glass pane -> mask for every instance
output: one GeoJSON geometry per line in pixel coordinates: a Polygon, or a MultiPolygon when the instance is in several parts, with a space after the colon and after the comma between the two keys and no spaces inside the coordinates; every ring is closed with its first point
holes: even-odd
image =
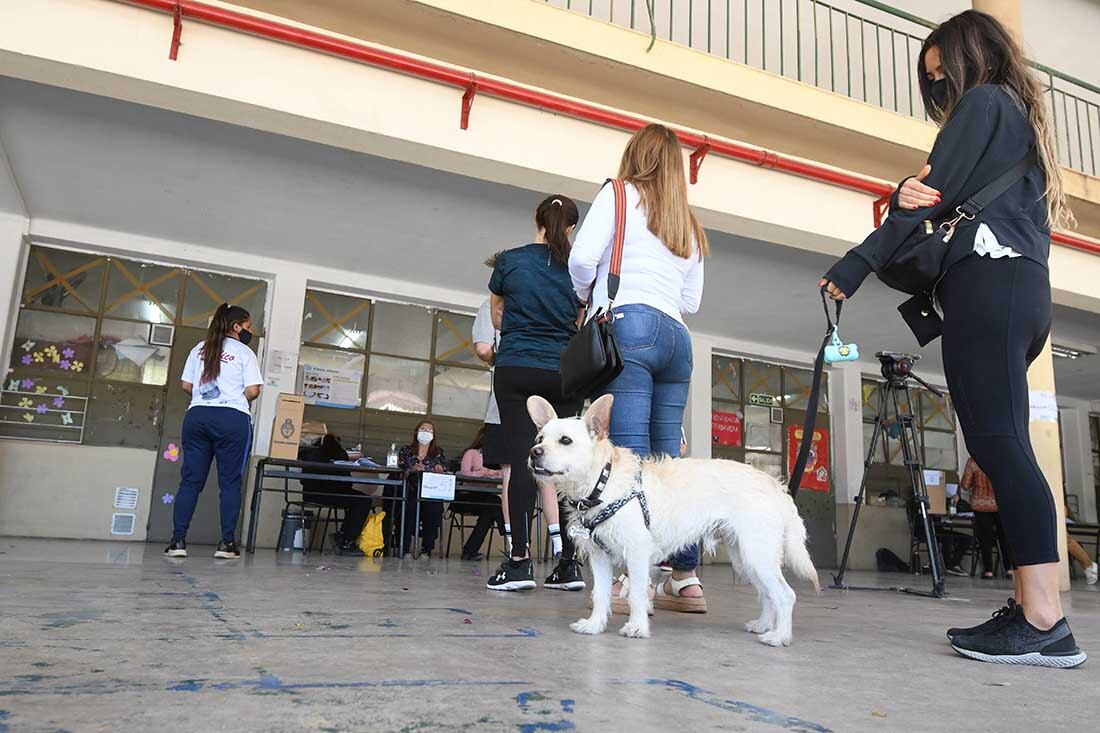
{"type": "MultiPolygon", "coordinates": [[[[782,367],[784,383],[784,404],[789,409],[805,411],[807,407],[810,392],[812,385],[812,371],[798,368],[782,367]]],[[[818,406],[818,413],[827,414],[829,410],[828,401],[828,373],[822,373],[821,388],[818,406]]]]}
{"type": "Polygon", "coordinates": [[[1092,448],[1095,451],[1100,451],[1100,419],[1094,416],[1089,419],[1092,448]]]}
{"type": "Polygon", "coordinates": [[[428,359],[430,355],[432,328],[432,311],[423,307],[380,302],[375,304],[373,331],[370,348],[373,353],[428,359]]]}
{"type": "MultiPolygon", "coordinates": [[[[874,423],[863,423],[863,436],[864,458],[870,451],[870,447],[874,429],[874,423]]],[[[874,454],[873,463],[885,463],[884,441],[881,435],[874,454]]]]}
{"type": "Polygon", "coordinates": [[[368,380],[367,407],[379,410],[404,412],[422,414],[427,412],[429,366],[428,362],[421,362],[385,356],[372,355],[369,366],[368,380]]]}
{"type": "Polygon", "coordinates": [[[771,412],[770,408],[755,406],[745,406],[744,412],[745,432],[744,444],[746,449],[772,451],[778,453],[782,452],[782,425],[771,422],[771,412]]]}
{"type": "Polygon", "coordinates": [[[477,356],[473,346],[472,337],[473,317],[438,310],[436,318],[436,331],[435,360],[440,361],[464,364],[481,368],[483,364],[477,356]]]}
{"type": "Polygon", "coordinates": [[[116,317],[128,318],[156,323],[175,323],[179,298],[185,270],[148,263],[112,258],[111,263],[104,314],[116,317]]]}
{"type": "Polygon", "coordinates": [[[433,371],[432,403],[431,410],[433,415],[470,418],[477,420],[483,419],[486,412],[491,385],[491,373],[487,370],[482,370],[436,365],[433,371]]]}
{"type": "Polygon", "coordinates": [[[365,351],[367,347],[370,318],[370,300],[318,291],[307,291],[302,322],[302,341],[308,343],[318,343],[365,351]]]}
{"type": "Polygon", "coordinates": [[[881,385],[875,382],[864,380],[862,386],[863,420],[873,421],[877,419],[878,411],[880,406],[881,394],[881,385]]]}
{"type": "Polygon", "coordinates": [[[744,462],[744,457],[745,453],[743,449],[730,446],[716,445],[712,445],[712,457],[716,459],[721,459],[732,460],[740,462],[744,462]]]}
{"type": "Polygon", "coordinates": [[[745,453],[745,463],[774,477],[779,480],[783,480],[783,474],[782,457],[778,455],[749,452],[745,453]]]}
{"type": "Polygon", "coordinates": [[[161,422],[164,408],[165,392],[164,388],[117,382],[98,382],[93,385],[92,398],[89,403],[84,442],[90,445],[132,447],[157,451],[160,443],[161,422]]]}
{"type": "Polygon", "coordinates": [[[87,401],[88,382],[85,375],[65,374],[43,374],[21,367],[8,373],[4,383],[0,384],[0,436],[52,441],[80,442],[87,401]]]}
{"type": "Polygon", "coordinates": [[[953,431],[955,427],[954,414],[948,397],[940,397],[927,390],[920,390],[921,415],[924,427],[939,430],[953,431]]]}
{"type": "Polygon", "coordinates": [[[93,346],[95,323],[94,318],[23,309],[20,313],[12,349],[11,366],[22,368],[37,374],[64,375],[83,375],[88,373],[95,353],[93,346]]]}
{"type": "Polygon", "coordinates": [[[743,370],[743,384],[746,401],[750,401],[753,394],[765,395],[777,398],[781,396],[780,378],[781,371],[780,367],[760,362],[745,360],[743,370]]]}
{"type": "Polygon", "coordinates": [[[297,378],[298,393],[304,395],[307,405],[319,405],[328,407],[357,408],[362,404],[362,381],[366,358],[363,354],[335,349],[325,349],[310,347],[301,347],[299,355],[299,366],[297,378]]]}
{"type": "Polygon", "coordinates": [[[958,466],[955,437],[954,433],[926,430],[923,434],[925,453],[925,466],[931,469],[956,470],[958,466]]]}
{"type": "Polygon", "coordinates": [[[39,307],[93,313],[99,313],[102,281],[106,269],[107,257],[34,246],[30,250],[23,290],[22,304],[39,307]]]}
{"type": "Polygon", "coordinates": [[[102,323],[95,372],[97,378],[119,381],[135,382],[152,385],[165,385],[168,380],[168,372],[171,348],[149,344],[150,324],[105,319],[102,323]]]}
{"type": "MultiPolygon", "coordinates": [[[[363,441],[361,426],[361,412],[357,410],[340,409],[306,404],[303,421],[309,433],[308,440],[316,440],[316,433],[324,434],[326,432],[338,435],[345,449],[350,450],[363,441]]],[[[385,453],[381,457],[381,462],[385,463],[385,453]]],[[[372,456],[377,460],[378,456],[372,456]]]]}
{"type": "Polygon", "coordinates": [[[267,293],[267,282],[201,271],[189,271],[186,278],[183,311],[183,325],[206,328],[217,307],[224,302],[243,307],[252,315],[254,333],[258,335],[264,334],[264,317],[267,293]]]}
{"type": "Polygon", "coordinates": [[[398,448],[414,441],[413,433],[422,415],[409,414],[387,411],[364,410],[362,413],[364,422],[362,441],[364,454],[381,464],[385,464],[388,451],[392,443],[398,448]]]}
{"type": "MultiPolygon", "coordinates": [[[[712,401],[712,445],[715,450],[722,448],[740,448],[744,441],[744,414],[739,404],[717,401],[712,401]]],[[[715,453],[713,457],[719,457],[715,453]]]]}
{"type": "Polygon", "coordinates": [[[716,356],[712,360],[712,398],[740,402],[742,398],[740,385],[741,367],[741,360],[733,358],[716,356]]]}

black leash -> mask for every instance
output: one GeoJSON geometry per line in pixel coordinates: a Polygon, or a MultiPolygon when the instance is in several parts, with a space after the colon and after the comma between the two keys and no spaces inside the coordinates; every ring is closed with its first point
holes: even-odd
{"type": "Polygon", "coordinates": [[[811,388],[806,407],[806,414],[802,439],[788,486],[789,492],[793,496],[797,495],[812,445],[818,405],[820,400],[821,385],[825,359],[825,349],[831,343],[834,332],[840,321],[843,301],[835,300],[836,322],[834,323],[829,311],[825,288],[821,288],[820,293],[828,326],[821,346],[815,360],[811,388]]]}
{"type": "Polygon", "coordinates": [[[593,489],[586,498],[575,500],[570,500],[569,503],[574,509],[581,511],[587,511],[602,503],[600,497],[610,478],[613,463],[609,460],[602,470],[593,489]]]}

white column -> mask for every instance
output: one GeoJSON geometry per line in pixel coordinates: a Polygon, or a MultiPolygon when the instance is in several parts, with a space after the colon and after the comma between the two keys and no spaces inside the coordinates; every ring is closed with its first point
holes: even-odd
{"type": "Polygon", "coordinates": [[[264,365],[265,384],[261,395],[256,419],[255,454],[266,456],[269,448],[271,431],[276,412],[279,392],[293,393],[295,389],[295,373],[284,373],[277,384],[268,384],[274,351],[288,352],[293,355],[293,361],[296,365],[301,338],[301,324],[307,280],[305,275],[300,269],[286,269],[277,273],[273,283],[273,290],[265,324],[264,365]]]}
{"type": "Polygon", "coordinates": [[[865,459],[863,447],[862,394],[862,379],[860,367],[857,363],[847,362],[828,367],[829,393],[833,471],[836,504],[853,504],[863,477],[863,463],[865,459]]]}
{"type": "Polygon", "coordinates": [[[22,279],[25,269],[25,260],[27,248],[24,243],[24,236],[27,232],[29,224],[26,218],[19,215],[0,212],[0,261],[9,266],[1,269],[8,274],[0,275],[0,332],[3,336],[0,346],[0,364],[8,365],[15,326],[18,316],[22,279]]]}
{"type": "Polygon", "coordinates": [[[1097,517],[1096,497],[1091,454],[1091,441],[1088,422],[1089,413],[1088,402],[1060,408],[1060,414],[1063,462],[1067,493],[1076,495],[1079,500],[1079,512],[1078,521],[1095,522],[1097,517]]]}
{"type": "Polygon", "coordinates": [[[711,340],[705,337],[692,334],[693,372],[687,407],[684,418],[684,428],[688,439],[689,455],[694,458],[711,458],[712,439],[711,432],[712,368],[711,362],[713,347],[711,340]]]}

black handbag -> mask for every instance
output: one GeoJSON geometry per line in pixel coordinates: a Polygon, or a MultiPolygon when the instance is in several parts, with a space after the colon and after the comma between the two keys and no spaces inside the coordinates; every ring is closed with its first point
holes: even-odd
{"type": "Polygon", "coordinates": [[[929,293],[941,277],[944,262],[957,228],[975,220],[982,211],[986,207],[1024,176],[1037,161],[1034,147],[1019,162],[956,207],[953,215],[939,221],[923,220],[917,228],[897,249],[892,256],[877,272],[879,280],[891,288],[914,295],[929,293]]]}
{"type": "Polygon", "coordinates": [[[571,339],[561,352],[560,367],[563,394],[568,398],[582,398],[594,395],[613,381],[621,372],[624,366],[620,350],[614,335],[614,319],[613,304],[619,287],[623,245],[625,234],[626,204],[624,183],[620,180],[611,179],[615,202],[615,226],[612,253],[607,282],[608,306],[591,316],[571,339]]]}

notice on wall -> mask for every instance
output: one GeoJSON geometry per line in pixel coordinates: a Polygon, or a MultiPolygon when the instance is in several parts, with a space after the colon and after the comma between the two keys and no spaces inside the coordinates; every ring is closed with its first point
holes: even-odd
{"type": "Polygon", "coordinates": [[[712,411],[712,441],[714,445],[740,447],[742,443],[742,418],[739,412],[730,412],[712,411]]]}
{"type": "MultiPolygon", "coordinates": [[[[804,474],[799,488],[814,491],[829,492],[830,486],[828,428],[814,428],[813,436],[804,474]]],[[[787,474],[792,475],[805,430],[800,426],[792,425],[788,427],[787,451],[788,455],[787,474]]]]}
{"type": "Polygon", "coordinates": [[[421,498],[448,501],[454,501],[456,480],[454,475],[428,472],[421,475],[421,498]]]}
{"type": "Polygon", "coordinates": [[[293,391],[294,387],[293,382],[296,371],[298,356],[297,352],[276,349],[272,349],[269,353],[268,361],[265,365],[264,377],[266,386],[286,391],[293,391]]]}
{"type": "Polygon", "coordinates": [[[1058,408],[1055,393],[1051,391],[1029,391],[1030,421],[1043,421],[1058,422],[1058,408]]]}
{"type": "Polygon", "coordinates": [[[362,380],[362,371],[345,370],[308,364],[302,364],[302,393],[307,404],[329,407],[344,408],[356,408],[360,406],[360,387],[362,380]]]}

